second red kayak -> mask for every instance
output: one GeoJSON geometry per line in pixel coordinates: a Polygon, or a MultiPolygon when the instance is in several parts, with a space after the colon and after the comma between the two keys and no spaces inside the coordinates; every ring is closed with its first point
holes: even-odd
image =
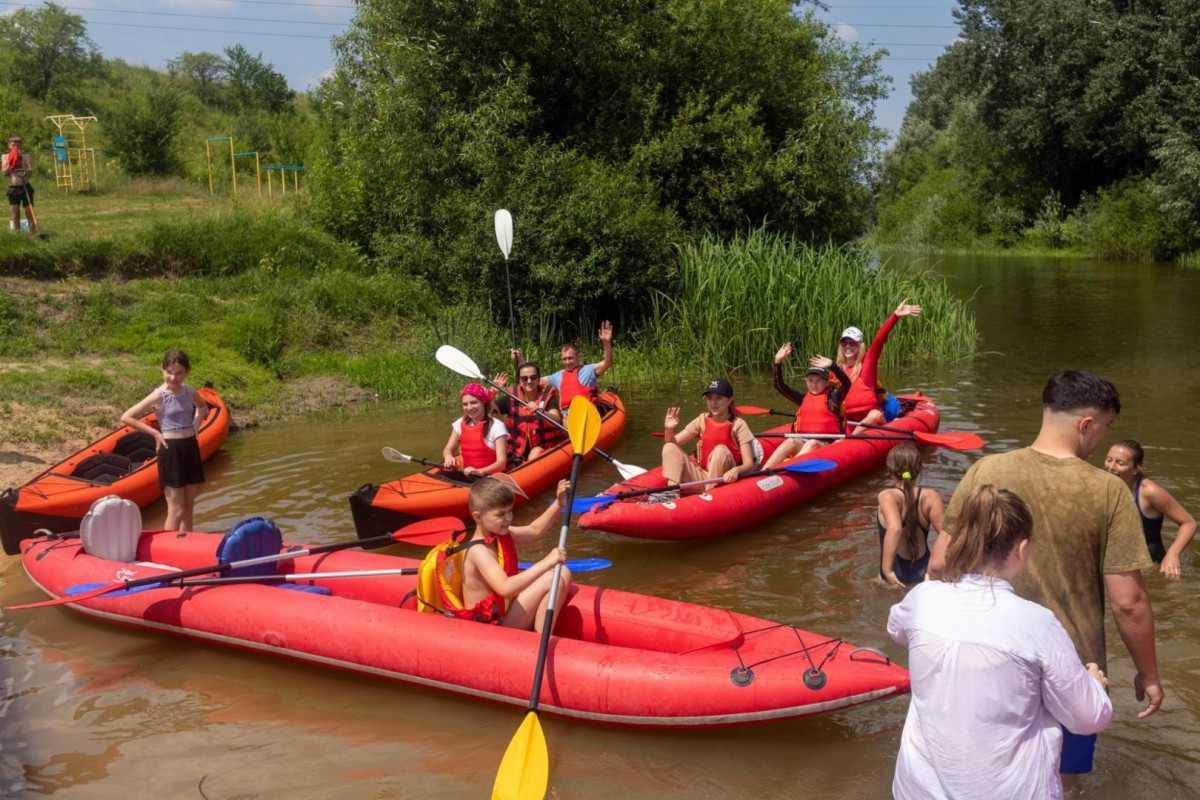
{"type": "MultiPolygon", "coordinates": [[[[762,523],[825,491],[884,464],[889,450],[901,443],[914,441],[905,432],[873,431],[871,439],[846,438],[821,448],[801,458],[828,459],[838,463],[837,469],[815,473],[784,473],[744,479],[728,485],[719,485],[702,494],[689,494],[664,503],[643,496],[596,507],[580,516],[579,527],[637,538],[663,540],[685,540],[709,538],[733,533],[762,523]]],[[[939,426],[939,412],[929,398],[919,393],[901,398],[905,411],[887,426],[903,431],[934,433],[939,426]]],[[[628,481],[609,487],[607,494],[666,485],[660,467],[628,481]]],[[[764,460],[777,447],[781,439],[763,438],[764,460]]],[[[770,432],[787,433],[791,428],[785,424],[770,432]]]]}

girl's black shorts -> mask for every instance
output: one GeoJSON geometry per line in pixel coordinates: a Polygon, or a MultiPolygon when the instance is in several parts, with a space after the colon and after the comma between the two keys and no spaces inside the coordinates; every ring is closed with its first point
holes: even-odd
{"type": "Polygon", "coordinates": [[[166,439],[167,445],[165,450],[161,448],[157,451],[159,472],[159,488],[173,487],[177,488],[205,482],[205,478],[198,439],[193,436],[183,439],[166,439]]]}

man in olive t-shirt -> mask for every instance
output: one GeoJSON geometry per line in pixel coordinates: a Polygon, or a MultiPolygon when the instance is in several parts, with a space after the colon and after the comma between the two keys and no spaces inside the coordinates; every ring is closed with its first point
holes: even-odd
{"type": "Polygon", "coordinates": [[[1029,505],[1035,522],[1027,570],[1013,582],[1017,595],[1050,608],[1068,632],[1083,662],[1095,662],[1107,671],[1104,620],[1105,590],[1116,626],[1136,666],[1135,695],[1139,701],[1148,698],[1148,706],[1138,715],[1143,718],[1157,712],[1163,701],[1155,651],[1153,614],[1140,570],[1152,566],[1132,494],[1120,479],[1083,461],[1102,442],[1121,405],[1115,386],[1091,373],[1069,369],[1052,375],[1043,392],[1043,424],[1032,446],[1017,451],[987,456],[972,466],[958,486],[946,512],[942,534],[933,549],[928,575],[936,579],[944,566],[946,546],[965,498],[976,485],[988,484],[1017,493],[1029,505]]]}

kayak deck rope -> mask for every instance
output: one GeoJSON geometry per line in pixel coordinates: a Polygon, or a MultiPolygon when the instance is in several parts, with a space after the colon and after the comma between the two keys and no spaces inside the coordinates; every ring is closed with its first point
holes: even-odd
{"type": "Polygon", "coordinates": [[[769,662],[802,654],[808,662],[809,666],[803,677],[806,686],[815,691],[825,686],[826,678],[822,669],[827,662],[836,656],[838,650],[845,640],[840,638],[826,638],[814,643],[805,643],[799,629],[784,623],[780,623],[753,630],[744,632],[745,640],[756,634],[763,634],[780,629],[791,630],[796,639],[799,649],[777,654],[751,663],[745,662],[740,651],[741,644],[733,648],[740,666],[734,669],[731,674],[731,679],[737,686],[748,686],[754,678],[753,669],[769,662]],[[814,652],[822,650],[825,652],[818,664],[814,659],[814,652]]]}

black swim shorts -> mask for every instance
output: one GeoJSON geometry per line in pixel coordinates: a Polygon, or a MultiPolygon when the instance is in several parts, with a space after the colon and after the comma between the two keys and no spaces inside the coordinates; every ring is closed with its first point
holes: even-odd
{"type": "Polygon", "coordinates": [[[34,190],[32,186],[28,185],[20,186],[9,186],[7,193],[10,206],[22,205],[26,207],[33,204],[34,190]]]}

